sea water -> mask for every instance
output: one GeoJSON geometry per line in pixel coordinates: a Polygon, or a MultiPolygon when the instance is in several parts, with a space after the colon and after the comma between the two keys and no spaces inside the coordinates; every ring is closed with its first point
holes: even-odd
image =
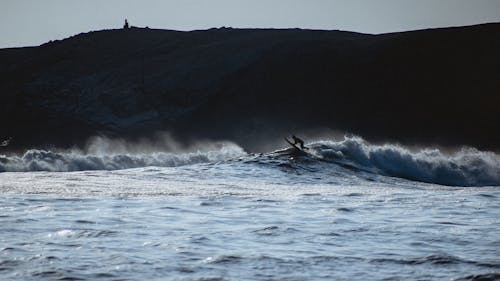
{"type": "Polygon", "coordinates": [[[235,145],[223,145],[213,150],[184,153],[96,154],[31,150],[22,155],[0,156],[0,280],[500,280],[500,168],[498,155],[469,149],[447,154],[434,149],[412,150],[392,145],[376,146],[355,138],[342,140],[311,143],[308,153],[287,149],[264,154],[248,154],[235,145]]]}

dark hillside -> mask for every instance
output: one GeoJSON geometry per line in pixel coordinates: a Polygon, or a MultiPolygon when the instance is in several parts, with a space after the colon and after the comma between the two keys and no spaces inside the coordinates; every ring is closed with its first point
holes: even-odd
{"type": "Polygon", "coordinates": [[[475,26],[374,35],[334,31],[290,30],[215,29],[187,32],[147,29],[109,30],[81,34],[61,41],[51,42],[38,47],[0,50],[0,117],[2,121],[0,138],[13,137],[12,147],[19,149],[34,146],[70,146],[82,143],[87,137],[98,134],[126,137],[146,136],[160,130],[167,130],[184,139],[203,137],[234,140],[252,150],[262,143],[291,132],[299,132],[313,128],[327,128],[359,134],[369,139],[433,144],[470,145],[485,149],[500,150],[499,112],[500,91],[500,23],[475,26]]]}

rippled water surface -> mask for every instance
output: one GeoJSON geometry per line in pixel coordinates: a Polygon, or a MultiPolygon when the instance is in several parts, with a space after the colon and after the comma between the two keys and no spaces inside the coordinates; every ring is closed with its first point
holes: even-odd
{"type": "Polygon", "coordinates": [[[149,167],[112,171],[46,172],[9,172],[0,174],[0,279],[5,280],[496,280],[500,279],[500,188],[495,186],[485,187],[453,187],[418,182],[392,177],[342,164],[323,163],[288,155],[277,157],[250,155],[228,161],[191,164],[175,167],[149,167]]]}
{"type": "Polygon", "coordinates": [[[462,190],[413,190],[393,188],[333,188],[327,193],[308,194],[305,186],[305,193],[280,196],[234,196],[228,195],[196,196],[110,197],[98,198],[60,198],[48,195],[3,195],[1,203],[1,224],[0,275],[13,280],[30,279],[120,279],[139,280],[146,277],[150,279],[215,278],[234,280],[261,280],[277,278],[303,280],[336,278],[341,279],[450,279],[498,271],[500,266],[500,232],[498,190],[486,189],[462,190]]]}

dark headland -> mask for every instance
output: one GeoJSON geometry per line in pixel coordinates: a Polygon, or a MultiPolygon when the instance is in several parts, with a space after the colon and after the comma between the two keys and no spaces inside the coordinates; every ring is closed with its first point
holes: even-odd
{"type": "Polygon", "coordinates": [[[500,23],[483,25],[372,35],[349,32],[290,29],[237,29],[225,28],[186,32],[137,28],[90,32],[35,47],[0,49],[0,141],[13,137],[9,148],[17,150],[34,147],[67,147],[83,144],[88,137],[105,134],[112,137],[135,138],[151,136],[160,131],[168,131],[180,140],[213,139],[234,141],[251,151],[258,150],[261,144],[278,139],[285,135],[323,129],[356,134],[372,141],[394,141],[410,144],[451,145],[466,145],[500,152],[500,23]]]}

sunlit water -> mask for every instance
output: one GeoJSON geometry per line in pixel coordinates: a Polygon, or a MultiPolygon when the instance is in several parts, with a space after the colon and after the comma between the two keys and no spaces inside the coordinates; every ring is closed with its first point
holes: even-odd
{"type": "Polygon", "coordinates": [[[44,172],[0,172],[0,280],[499,280],[500,273],[500,186],[456,187],[412,181],[349,165],[344,161],[320,161],[309,155],[295,155],[287,151],[277,154],[232,156],[225,160],[207,161],[173,167],[148,167],[106,171],[44,172]]]}

